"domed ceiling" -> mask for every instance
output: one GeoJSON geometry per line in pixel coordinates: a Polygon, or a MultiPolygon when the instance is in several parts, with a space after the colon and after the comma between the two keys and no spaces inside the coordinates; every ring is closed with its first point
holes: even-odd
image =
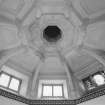
{"type": "Polygon", "coordinates": [[[12,66],[16,66],[20,68],[20,72],[24,73],[31,74],[35,72],[39,75],[52,75],[52,77],[55,75],[66,75],[70,71],[69,69],[65,70],[63,63],[70,66],[71,70],[78,79],[80,80],[89,74],[96,71],[95,67],[101,66],[105,66],[105,57],[104,59],[105,49],[105,0],[0,0],[0,66],[6,64],[12,66]],[[48,34],[54,32],[51,30],[55,30],[55,36],[48,34]],[[38,65],[42,68],[37,71],[38,65]],[[40,64],[43,62],[43,65],[40,64]]]}

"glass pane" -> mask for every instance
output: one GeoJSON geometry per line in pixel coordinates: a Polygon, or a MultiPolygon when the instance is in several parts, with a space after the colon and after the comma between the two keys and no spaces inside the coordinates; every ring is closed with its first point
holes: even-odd
{"type": "Polygon", "coordinates": [[[18,79],[12,78],[11,82],[10,83],[9,88],[13,90],[18,91],[19,86],[20,82],[18,79]]]}
{"type": "Polygon", "coordinates": [[[9,76],[5,74],[1,74],[0,79],[0,85],[6,87],[8,87],[9,79],[10,81],[10,76],[9,76]]]}
{"type": "Polygon", "coordinates": [[[105,84],[105,80],[103,76],[99,74],[98,74],[93,77],[93,78],[97,85],[99,86],[105,84]]]}
{"type": "Polygon", "coordinates": [[[62,86],[53,86],[53,95],[56,96],[63,96],[62,91],[62,86]]]}
{"type": "Polygon", "coordinates": [[[43,86],[43,96],[52,96],[52,86],[43,86]]]}

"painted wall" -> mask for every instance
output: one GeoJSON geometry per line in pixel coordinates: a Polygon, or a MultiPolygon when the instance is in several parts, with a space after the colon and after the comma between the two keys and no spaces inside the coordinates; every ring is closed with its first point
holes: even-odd
{"type": "Polygon", "coordinates": [[[80,105],[105,105],[105,96],[101,96],[101,97],[96,98],[86,102],[79,104],[80,105]]]}

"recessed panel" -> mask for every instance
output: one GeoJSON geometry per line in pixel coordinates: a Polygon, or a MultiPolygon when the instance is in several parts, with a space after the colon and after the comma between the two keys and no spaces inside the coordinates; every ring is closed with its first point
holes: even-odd
{"type": "Polygon", "coordinates": [[[12,60],[13,64],[15,64],[21,68],[21,67],[28,71],[33,71],[37,65],[38,63],[39,58],[34,54],[36,53],[33,53],[30,49],[29,51],[24,53],[20,53],[12,57],[11,58],[11,62],[12,60]]]}
{"type": "Polygon", "coordinates": [[[1,7],[5,10],[9,11],[13,13],[13,12],[17,12],[21,9],[23,4],[24,4],[24,1],[22,0],[3,0],[1,4],[1,7]]]}
{"type": "Polygon", "coordinates": [[[81,5],[82,7],[88,15],[90,15],[96,13],[103,12],[101,11],[105,10],[105,0],[81,0],[81,5]]]}
{"type": "Polygon", "coordinates": [[[10,26],[12,25],[8,26],[10,25],[0,25],[0,49],[10,48],[16,46],[18,43],[19,45],[19,42],[17,34],[17,28],[16,30],[15,26],[10,26]]]}
{"type": "Polygon", "coordinates": [[[105,23],[103,22],[99,23],[98,23],[88,26],[87,30],[87,34],[84,41],[86,45],[99,49],[105,49],[105,23]]]}

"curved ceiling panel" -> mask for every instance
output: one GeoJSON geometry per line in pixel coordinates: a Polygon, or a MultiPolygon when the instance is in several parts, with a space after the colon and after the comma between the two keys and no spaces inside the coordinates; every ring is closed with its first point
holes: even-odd
{"type": "Polygon", "coordinates": [[[81,0],[80,6],[81,4],[81,6],[84,10],[89,16],[97,14],[101,14],[101,13],[105,12],[105,0],[81,0]]]}
{"type": "Polygon", "coordinates": [[[85,44],[87,44],[92,47],[99,49],[101,49],[105,50],[105,22],[100,22],[102,23],[98,23],[88,26],[87,31],[86,37],[85,40],[85,44]]]}
{"type": "Polygon", "coordinates": [[[17,30],[15,26],[7,25],[0,25],[0,49],[4,49],[9,48],[16,46],[19,42],[17,35],[17,30]]]}
{"type": "Polygon", "coordinates": [[[0,7],[4,10],[8,11],[12,13],[16,13],[19,12],[19,11],[22,7],[24,3],[24,1],[22,0],[2,0],[0,7]]]}
{"type": "Polygon", "coordinates": [[[24,70],[26,69],[27,70],[30,72],[32,72],[35,68],[39,60],[40,59],[36,56],[35,55],[31,50],[28,50],[28,52],[18,54],[12,57],[11,56],[11,60],[10,58],[11,62],[15,63],[16,66],[20,66],[21,69],[21,67],[25,69],[24,70]]]}
{"type": "Polygon", "coordinates": [[[40,74],[51,75],[59,75],[66,74],[65,67],[64,67],[59,59],[59,58],[54,57],[50,57],[46,59],[44,64],[45,65],[41,67],[40,74]]]}
{"type": "MultiPolygon", "coordinates": [[[[97,60],[101,61],[105,67],[104,59],[102,57],[102,53],[104,57],[105,43],[105,25],[104,20],[104,15],[94,19],[90,19],[88,15],[99,14],[105,9],[104,4],[105,6],[105,0],[68,0],[12,0],[0,0],[0,24],[1,22],[0,29],[0,48],[1,54],[0,65],[8,63],[8,65],[12,63],[20,68],[21,68],[19,72],[23,71],[32,74],[31,83],[30,83],[33,89],[28,92],[34,92],[34,87],[39,75],[44,76],[48,75],[51,80],[50,75],[53,75],[53,77],[56,75],[62,76],[62,74],[68,78],[71,85],[72,75],[73,73],[79,77],[83,74],[83,76],[92,72],[94,67],[100,64],[97,60]],[[48,26],[57,26],[61,31],[60,35],[62,35],[60,39],[51,43],[51,41],[45,40],[43,36],[43,30],[48,26]],[[7,14],[13,14],[14,18],[9,18],[7,14]],[[101,53],[99,50],[96,49],[101,49],[101,53]],[[2,50],[6,48],[8,50],[2,50]],[[77,8],[73,6],[76,6],[77,4],[77,8]],[[93,64],[92,67],[89,66],[93,64]],[[84,69],[89,67],[89,69],[84,69]],[[76,5],[74,5],[76,1],[76,5]],[[86,30],[84,30],[87,29],[87,33],[86,30]]],[[[50,35],[47,34],[47,36],[53,35],[53,32],[49,31],[50,35]]],[[[76,89],[70,85],[71,91],[76,89]]],[[[78,82],[77,80],[73,82],[78,82]]],[[[74,96],[74,92],[72,95],[74,96]]]]}
{"type": "Polygon", "coordinates": [[[95,59],[89,55],[83,52],[75,52],[71,55],[69,55],[71,56],[67,58],[68,61],[71,67],[74,72],[78,72],[82,69],[86,67],[86,65],[90,65],[90,64],[94,63],[95,59]]]}

